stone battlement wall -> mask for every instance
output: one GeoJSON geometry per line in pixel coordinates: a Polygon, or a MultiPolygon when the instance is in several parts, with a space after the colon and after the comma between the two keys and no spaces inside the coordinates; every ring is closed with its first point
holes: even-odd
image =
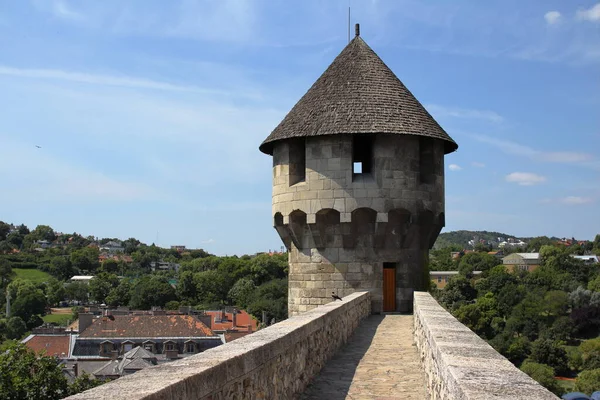
{"type": "Polygon", "coordinates": [[[347,340],[363,318],[367,317],[371,311],[370,296],[369,292],[356,292],[346,297],[340,302],[332,302],[295,317],[289,319],[232,342],[181,360],[143,370],[69,398],[73,400],[109,400],[219,399],[223,400],[244,398],[287,399],[303,391],[307,385],[320,371],[327,361],[347,340]]]}
{"type": "Polygon", "coordinates": [[[414,292],[414,321],[415,329],[414,338],[427,378],[427,391],[431,399],[454,399],[458,400],[491,399],[559,399],[557,397],[521,371],[468,328],[462,324],[435,301],[428,292],[414,292]]]}

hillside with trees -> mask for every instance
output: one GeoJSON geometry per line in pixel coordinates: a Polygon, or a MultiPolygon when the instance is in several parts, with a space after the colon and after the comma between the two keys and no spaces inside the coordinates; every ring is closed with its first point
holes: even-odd
{"type": "MultiPolygon", "coordinates": [[[[497,260],[485,252],[467,253],[455,260],[446,261],[448,268],[460,271],[443,290],[431,290],[438,301],[463,323],[488,342],[518,367],[558,395],[572,390],[563,383],[569,380],[555,380],[556,376],[574,380],[574,388],[589,394],[600,387],[600,265],[581,261],[571,256],[583,252],[600,254],[600,234],[594,241],[584,245],[579,244],[568,247],[557,245],[544,245],[540,246],[541,265],[532,272],[522,271],[511,273],[497,260]],[[473,275],[474,270],[483,271],[479,277],[473,275]]],[[[440,260],[443,252],[441,248],[437,253],[440,260]]]]}
{"type": "Polygon", "coordinates": [[[50,226],[40,225],[32,230],[24,226],[0,222],[0,340],[15,340],[23,338],[29,331],[47,321],[49,308],[61,305],[105,304],[111,307],[127,306],[133,309],[149,309],[156,306],[175,311],[181,306],[191,306],[199,310],[218,309],[228,306],[243,308],[259,319],[264,311],[269,321],[287,319],[287,254],[263,254],[227,257],[217,257],[200,249],[179,251],[145,244],[133,238],[122,241],[115,238],[98,239],[90,236],[85,237],[76,233],[64,234],[57,233],[50,226]],[[94,275],[89,283],[68,281],[75,275],[94,275]],[[100,250],[112,243],[120,244],[119,251],[108,254],[100,250]],[[160,262],[178,266],[169,270],[160,270],[152,266],[160,262]],[[10,315],[5,314],[6,300],[10,301],[10,315]]]}

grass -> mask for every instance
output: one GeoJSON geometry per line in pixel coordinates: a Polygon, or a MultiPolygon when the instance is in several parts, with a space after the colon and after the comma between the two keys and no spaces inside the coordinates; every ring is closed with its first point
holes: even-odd
{"type": "Polygon", "coordinates": [[[567,393],[575,391],[575,381],[573,380],[560,380],[558,379],[556,380],[559,385],[564,391],[564,393],[567,393]]]}
{"type": "Polygon", "coordinates": [[[73,316],[69,314],[48,314],[43,317],[44,322],[48,323],[52,323],[56,324],[60,326],[66,326],[73,316]]]}
{"type": "Polygon", "coordinates": [[[14,268],[13,270],[18,278],[31,281],[35,283],[39,283],[47,281],[51,277],[48,273],[35,269],[26,269],[14,268]]]}

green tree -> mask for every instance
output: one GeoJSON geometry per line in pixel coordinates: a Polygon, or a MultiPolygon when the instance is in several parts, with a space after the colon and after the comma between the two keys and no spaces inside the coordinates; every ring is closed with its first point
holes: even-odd
{"type": "Polygon", "coordinates": [[[460,259],[458,267],[460,274],[466,276],[471,276],[474,271],[481,271],[486,272],[490,270],[499,264],[498,260],[492,255],[485,253],[477,252],[473,252],[464,255],[460,259]]]}
{"type": "Polygon", "coordinates": [[[452,310],[458,309],[462,305],[475,299],[477,294],[476,290],[472,286],[469,280],[462,276],[454,276],[449,282],[440,294],[439,301],[446,307],[452,310]]]}
{"type": "Polygon", "coordinates": [[[582,363],[582,368],[587,370],[588,369],[596,369],[600,368],[600,338],[594,338],[596,339],[587,340],[581,343],[579,347],[581,353],[582,363]]]}
{"type": "Polygon", "coordinates": [[[557,342],[547,339],[540,338],[533,342],[531,346],[531,353],[530,357],[532,361],[542,364],[550,365],[557,373],[562,374],[568,373],[568,358],[566,352],[562,346],[557,342]]]}
{"type": "Polygon", "coordinates": [[[79,301],[84,303],[88,301],[89,297],[89,289],[88,284],[81,282],[72,282],[67,284],[65,288],[67,297],[71,300],[79,301]]]}
{"type": "Polygon", "coordinates": [[[594,369],[592,370],[587,370],[580,373],[577,378],[575,388],[579,391],[591,395],[595,391],[597,391],[600,387],[600,369],[594,369]]]}
{"type": "Polygon", "coordinates": [[[530,252],[539,252],[543,245],[544,246],[553,246],[555,242],[546,236],[539,236],[541,237],[536,237],[529,240],[527,247],[527,251],[530,252]]]}
{"type": "Polygon", "coordinates": [[[50,226],[44,225],[38,225],[29,235],[33,241],[38,240],[46,240],[51,242],[55,240],[56,239],[56,235],[54,231],[50,226]]]}
{"type": "Polygon", "coordinates": [[[80,393],[98,386],[106,382],[105,380],[92,378],[91,376],[84,371],[84,372],[75,379],[69,386],[69,395],[74,395],[80,393]]]}
{"type": "Polygon", "coordinates": [[[256,289],[257,288],[252,279],[246,278],[242,278],[237,281],[233,286],[229,292],[228,296],[232,301],[236,305],[240,307],[245,308],[252,300],[254,296],[256,289]]]}
{"type": "Polygon", "coordinates": [[[175,290],[168,282],[166,278],[159,276],[144,276],[135,283],[132,290],[130,305],[132,308],[141,309],[149,309],[153,306],[157,306],[164,307],[167,302],[177,300],[175,290]]]}
{"type": "Polygon", "coordinates": [[[73,267],[69,258],[61,256],[51,258],[49,270],[50,274],[57,278],[61,280],[66,280],[71,278],[75,273],[73,267]]]}
{"type": "Polygon", "coordinates": [[[189,270],[179,272],[179,276],[177,288],[176,287],[178,297],[184,301],[196,301],[197,296],[196,289],[196,285],[194,281],[194,273],[189,270]]]}
{"type": "Polygon", "coordinates": [[[600,275],[597,275],[594,279],[589,281],[588,286],[588,290],[596,292],[600,292],[600,275]]]}
{"type": "Polygon", "coordinates": [[[534,362],[525,361],[520,369],[547,389],[557,395],[562,395],[563,391],[554,378],[555,372],[552,367],[542,364],[534,362]]]}
{"type": "Polygon", "coordinates": [[[25,321],[29,321],[33,315],[44,315],[46,307],[46,298],[43,292],[39,289],[36,289],[29,292],[23,292],[18,294],[12,306],[12,314],[21,318],[25,321]]]}
{"type": "Polygon", "coordinates": [[[52,307],[56,305],[66,297],[66,291],[62,282],[59,281],[55,278],[51,277],[46,283],[46,289],[45,291],[47,300],[47,304],[52,307]]]}
{"type": "Polygon", "coordinates": [[[7,338],[12,339],[20,339],[24,335],[27,330],[26,324],[23,319],[17,316],[12,316],[14,317],[9,318],[6,324],[6,334],[7,338]]]}
{"type": "Polygon", "coordinates": [[[119,270],[120,265],[119,264],[116,260],[112,259],[107,259],[102,262],[101,269],[103,272],[110,273],[117,273],[119,270]]]}
{"type": "Polygon", "coordinates": [[[287,300],[288,284],[287,279],[279,279],[267,282],[259,286],[256,291],[254,298],[248,306],[247,311],[256,318],[261,319],[263,310],[267,313],[267,317],[270,322],[274,318],[277,322],[287,318],[287,300]]]}
{"type": "Polygon", "coordinates": [[[69,390],[67,380],[63,374],[56,358],[37,354],[30,350],[23,344],[17,344],[8,348],[6,352],[0,353],[0,398],[6,399],[25,400],[31,399],[42,400],[51,400],[60,399],[69,394],[69,390]]]}
{"type": "Polygon", "coordinates": [[[105,300],[106,304],[112,307],[126,306],[130,303],[131,297],[131,289],[132,287],[130,282],[127,278],[120,281],[118,286],[113,288],[109,293],[105,300]]]}
{"type": "Polygon", "coordinates": [[[226,301],[229,288],[226,281],[227,279],[221,272],[214,270],[208,270],[194,274],[194,281],[196,288],[197,300],[203,304],[208,305],[214,305],[221,304],[226,301]]]}
{"type": "Polygon", "coordinates": [[[92,299],[100,303],[105,303],[107,297],[112,289],[117,287],[119,283],[119,279],[115,274],[111,274],[104,272],[102,272],[90,280],[89,285],[89,292],[92,299]]]}
{"type": "Polygon", "coordinates": [[[13,278],[15,277],[15,274],[10,265],[9,261],[3,258],[0,258],[0,289],[5,289],[13,278]]]}
{"type": "Polygon", "coordinates": [[[11,226],[8,224],[2,221],[0,221],[0,241],[4,241],[9,233],[11,229],[11,226]]]}
{"type": "Polygon", "coordinates": [[[99,264],[98,258],[99,256],[99,250],[94,247],[86,247],[79,250],[74,251],[71,253],[70,260],[73,267],[83,271],[93,272],[98,268],[99,264]]]}

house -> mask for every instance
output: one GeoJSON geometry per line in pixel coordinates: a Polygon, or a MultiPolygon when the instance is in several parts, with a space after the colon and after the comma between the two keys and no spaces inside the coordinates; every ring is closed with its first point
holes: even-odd
{"type": "Polygon", "coordinates": [[[153,366],[158,364],[158,359],[155,354],[139,346],[137,346],[123,355],[116,360],[111,360],[97,370],[92,373],[98,379],[115,379],[125,375],[129,375],[147,367],[153,366]]]}
{"type": "Polygon", "coordinates": [[[112,240],[98,247],[101,252],[107,252],[111,254],[121,253],[125,250],[122,244],[122,242],[118,241],[114,241],[112,240]]]}
{"type": "Polygon", "coordinates": [[[254,318],[244,310],[239,310],[234,308],[229,310],[221,310],[205,311],[204,314],[210,316],[211,326],[211,331],[224,335],[225,341],[229,342],[257,331],[258,325],[257,320],[254,318]]]}
{"type": "Polygon", "coordinates": [[[122,315],[112,314],[97,317],[90,313],[81,313],[79,320],[79,334],[75,338],[70,356],[71,360],[77,364],[77,370],[79,374],[84,371],[88,373],[93,373],[106,366],[108,361],[117,360],[135,348],[140,347],[148,352],[154,354],[159,364],[186,357],[223,344],[223,340],[198,318],[193,315],[168,315],[163,311],[156,311],[149,314],[145,313],[128,312],[122,315]]]}
{"type": "MultiPolygon", "coordinates": [[[[458,275],[460,273],[457,271],[430,271],[430,279],[433,284],[435,284],[438,289],[443,289],[447,285],[451,278],[458,275]]],[[[481,274],[481,271],[473,271],[473,275],[477,276],[481,274]]]]}
{"type": "Polygon", "coordinates": [[[541,261],[540,254],[538,253],[514,253],[507,256],[502,259],[504,265],[510,273],[516,270],[527,271],[534,271],[540,265],[541,261]]]}
{"type": "Polygon", "coordinates": [[[573,258],[580,260],[586,264],[593,264],[600,263],[600,256],[594,255],[572,255],[573,258]]]}
{"type": "Polygon", "coordinates": [[[95,277],[93,276],[86,276],[84,275],[82,276],[77,275],[70,278],[70,282],[82,282],[87,284],[95,277]]]}
{"type": "Polygon", "coordinates": [[[21,341],[27,347],[37,353],[43,353],[48,356],[53,356],[61,359],[65,359],[69,358],[73,337],[71,334],[65,333],[63,328],[62,332],[46,334],[31,334],[21,341]]]}
{"type": "Polygon", "coordinates": [[[186,251],[186,246],[184,245],[174,245],[170,247],[172,249],[170,250],[175,250],[180,253],[186,251]]]}
{"type": "Polygon", "coordinates": [[[149,264],[153,272],[157,270],[162,271],[166,271],[170,270],[179,271],[180,265],[180,264],[175,263],[171,262],[159,261],[153,261],[149,264]]]}

